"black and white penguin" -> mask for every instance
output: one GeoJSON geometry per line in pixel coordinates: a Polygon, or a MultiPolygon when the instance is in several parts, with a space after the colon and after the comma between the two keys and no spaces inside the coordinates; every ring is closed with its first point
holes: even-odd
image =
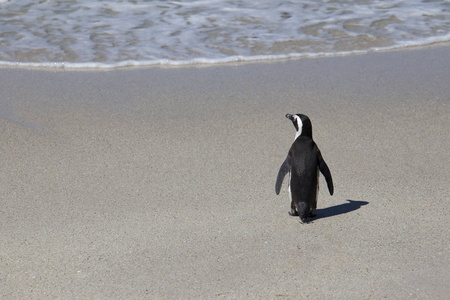
{"type": "Polygon", "coordinates": [[[306,115],[300,114],[286,114],[286,118],[291,120],[296,130],[295,139],[288,153],[287,157],[281,166],[278,174],[275,188],[277,196],[279,194],[285,174],[290,173],[289,192],[291,203],[291,209],[289,213],[292,216],[299,216],[302,222],[306,222],[308,217],[314,217],[316,213],[318,190],[318,182],[319,170],[325,177],[330,195],[333,195],[333,185],[331,173],[312,137],[312,127],[310,119],[306,115]]]}

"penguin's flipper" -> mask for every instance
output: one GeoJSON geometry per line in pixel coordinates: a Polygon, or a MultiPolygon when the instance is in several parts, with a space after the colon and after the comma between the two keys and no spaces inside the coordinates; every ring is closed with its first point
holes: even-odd
{"type": "Polygon", "coordinates": [[[285,160],[282,164],[279,170],[276,182],[275,189],[277,195],[279,195],[284,178],[291,168],[291,164],[290,160],[289,155],[288,155],[285,160]]]}
{"type": "Polygon", "coordinates": [[[334,191],[333,183],[332,178],[330,171],[321,154],[319,150],[318,152],[318,164],[320,172],[323,174],[326,180],[328,188],[330,195],[333,195],[334,191]]]}

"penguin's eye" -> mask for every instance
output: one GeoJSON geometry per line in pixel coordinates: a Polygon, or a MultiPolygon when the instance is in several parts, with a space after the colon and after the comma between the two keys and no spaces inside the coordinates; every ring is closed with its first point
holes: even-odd
{"type": "Polygon", "coordinates": [[[300,135],[302,130],[303,125],[302,121],[299,116],[295,115],[294,116],[294,120],[293,118],[294,125],[296,129],[296,130],[300,135]]]}
{"type": "Polygon", "coordinates": [[[299,129],[298,118],[295,114],[293,117],[292,123],[293,121],[294,126],[296,129],[297,132],[299,129]]]}

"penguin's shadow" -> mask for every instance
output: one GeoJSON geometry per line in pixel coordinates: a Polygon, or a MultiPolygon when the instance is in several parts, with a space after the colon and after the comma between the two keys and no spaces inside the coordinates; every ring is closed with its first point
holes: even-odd
{"type": "Polygon", "coordinates": [[[324,218],[331,217],[347,213],[354,211],[358,209],[362,206],[366,205],[370,202],[364,201],[359,201],[351,200],[347,199],[348,203],[345,203],[338,205],[326,208],[316,210],[316,217],[312,219],[313,221],[324,218]]]}

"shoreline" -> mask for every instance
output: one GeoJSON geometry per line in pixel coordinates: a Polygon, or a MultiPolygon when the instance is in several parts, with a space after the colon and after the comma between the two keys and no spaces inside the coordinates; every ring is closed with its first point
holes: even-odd
{"type": "Polygon", "coordinates": [[[302,59],[313,59],[341,57],[360,55],[365,55],[373,53],[378,53],[398,51],[411,51],[437,47],[449,47],[450,41],[445,41],[441,42],[434,42],[430,44],[406,46],[401,46],[390,48],[377,48],[366,50],[357,50],[345,52],[333,53],[316,53],[277,55],[263,55],[260,59],[258,56],[252,57],[230,57],[228,61],[211,63],[207,62],[211,59],[199,59],[199,62],[183,62],[179,63],[175,61],[170,62],[157,62],[151,63],[127,61],[111,64],[98,63],[103,65],[91,67],[87,66],[72,66],[80,64],[88,65],[97,63],[49,62],[45,63],[25,62],[12,62],[0,61],[0,69],[9,68],[55,71],[110,71],[127,69],[131,70],[136,69],[159,68],[195,68],[229,66],[236,66],[249,64],[272,63],[277,63],[289,61],[294,61],[302,59]]]}
{"type": "Polygon", "coordinates": [[[450,258],[448,166],[450,142],[450,46],[403,51],[389,51],[360,55],[208,67],[119,69],[112,72],[64,72],[0,67],[0,296],[8,298],[226,298],[351,299],[372,298],[445,299],[450,292],[450,258]],[[285,181],[278,197],[274,191],[276,175],[294,137],[293,125],[283,116],[287,113],[304,113],[311,118],[314,138],[333,176],[335,195],[328,195],[325,181],[321,175],[317,218],[306,226],[288,215],[289,203],[285,181]]]}

